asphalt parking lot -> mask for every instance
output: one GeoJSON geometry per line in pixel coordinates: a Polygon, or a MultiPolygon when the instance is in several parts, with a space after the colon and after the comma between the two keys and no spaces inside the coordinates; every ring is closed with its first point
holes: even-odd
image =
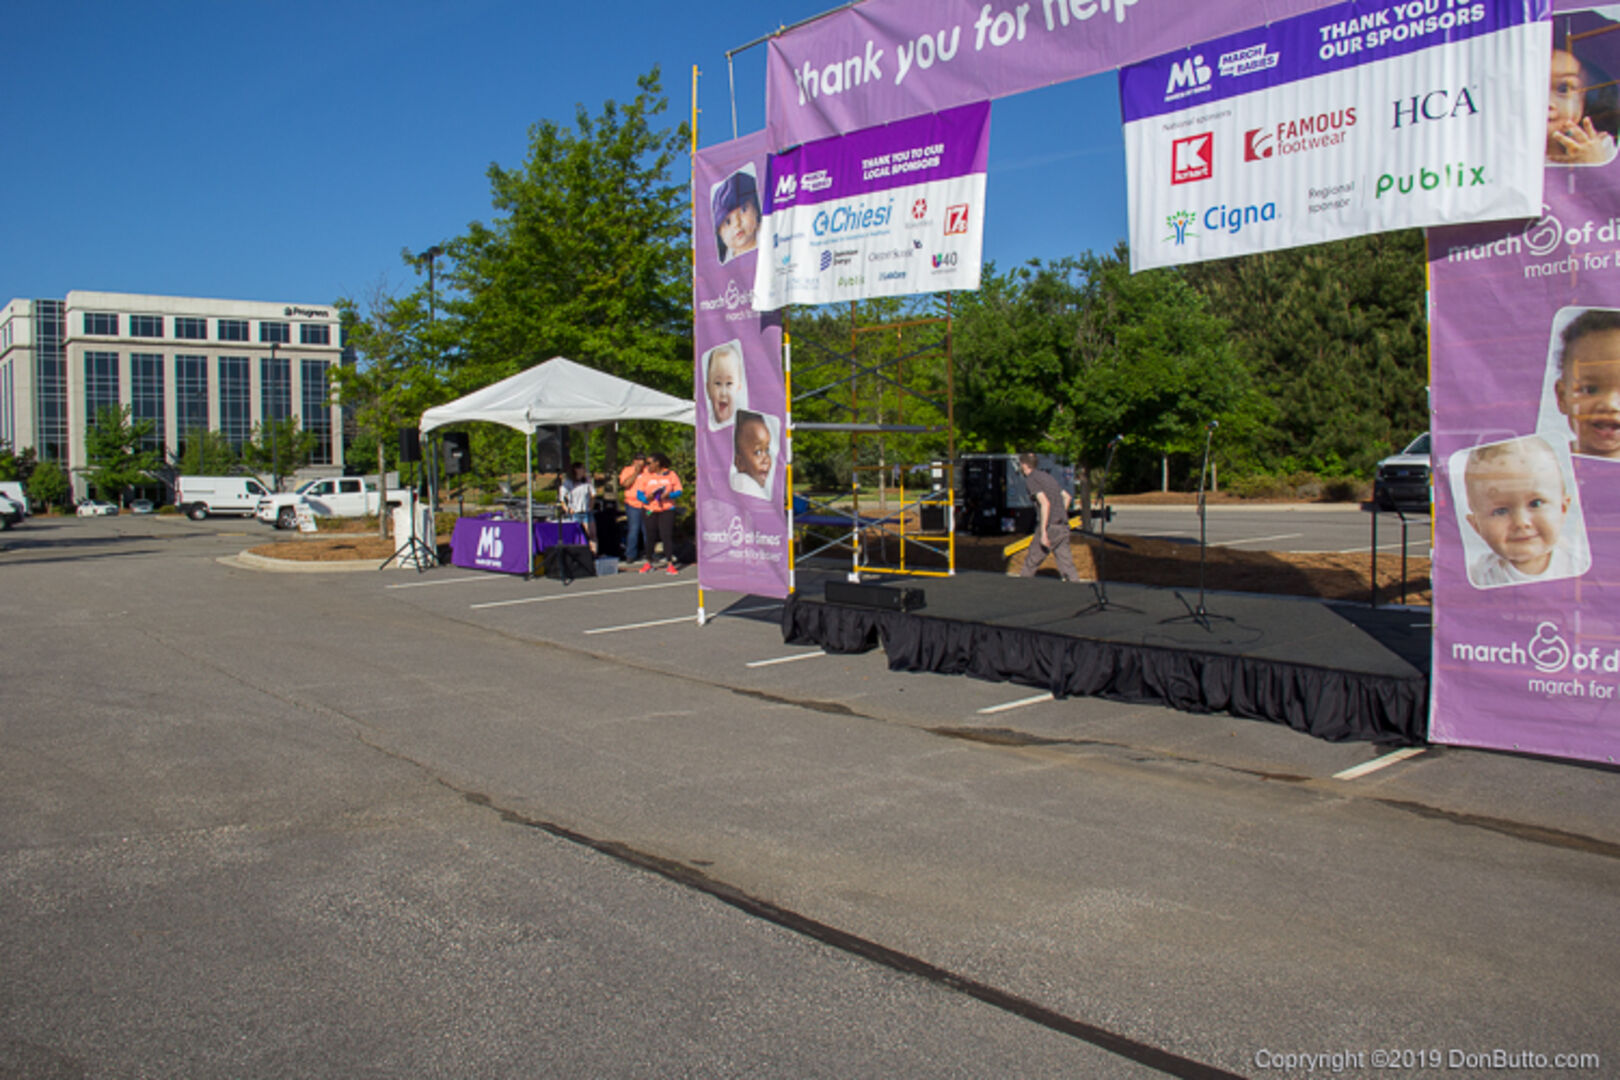
{"type": "Polygon", "coordinates": [[[1325,744],[1274,725],[1091,700],[1054,701],[1018,687],[888,671],[880,654],[833,656],[783,645],[772,601],[707,591],[701,628],[691,573],[553,582],[438,568],[425,572],[271,573],[234,565],[234,553],[269,534],[258,526],[126,518],[32,524],[3,538],[0,617],[30,629],[1,654],[0,943],[0,1057],[15,1075],[906,1075],[1134,1076],[1309,1075],[1259,1064],[1262,1052],[1419,1046],[1619,1053],[1609,1007],[1620,830],[1614,771],[1447,747],[1395,758],[1365,744],[1325,744]]]}

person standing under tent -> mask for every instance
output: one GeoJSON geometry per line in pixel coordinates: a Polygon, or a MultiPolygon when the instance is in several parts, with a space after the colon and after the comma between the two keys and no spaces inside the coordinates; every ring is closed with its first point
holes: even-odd
{"type": "Polygon", "coordinates": [[[625,544],[623,565],[627,568],[641,552],[644,523],[644,509],[636,499],[634,494],[636,483],[646,469],[647,459],[645,454],[636,452],[627,466],[619,471],[618,484],[625,507],[625,544]]]}
{"type": "Polygon", "coordinates": [[[1070,549],[1069,509],[1072,498],[1049,473],[1037,469],[1037,457],[1030,452],[1018,455],[1018,466],[1038,511],[1038,520],[1019,577],[1032,577],[1049,552],[1053,553],[1059,573],[1065,581],[1076,582],[1080,580],[1070,549]]]}
{"type": "Polygon", "coordinates": [[[565,514],[565,520],[582,525],[593,554],[597,553],[593,508],[595,496],[594,486],[583,464],[577,461],[570,464],[568,477],[562,483],[561,493],[565,514]]]}
{"type": "Polygon", "coordinates": [[[646,573],[653,568],[653,556],[659,541],[663,544],[664,566],[670,574],[678,574],[674,551],[675,502],[683,493],[680,479],[670,467],[668,458],[660,452],[650,455],[648,466],[636,482],[632,498],[644,510],[645,540],[644,560],[639,572],[646,573]]]}

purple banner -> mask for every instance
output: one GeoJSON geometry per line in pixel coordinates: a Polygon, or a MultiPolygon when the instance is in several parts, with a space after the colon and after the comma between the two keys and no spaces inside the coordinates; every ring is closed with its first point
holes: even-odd
{"type": "Polygon", "coordinates": [[[1620,126],[1612,74],[1620,71],[1620,23],[1583,12],[1554,17],[1544,214],[1536,221],[1436,229],[1429,233],[1435,495],[1433,741],[1609,762],[1620,756],[1620,165],[1614,161],[1620,126]]]}
{"type": "MultiPolygon", "coordinates": [[[[452,534],[452,564],[459,567],[517,574],[530,573],[525,520],[488,517],[470,517],[458,519],[452,534]]],[[[570,522],[560,523],[537,521],[534,525],[534,550],[537,554],[558,544],[586,544],[589,540],[582,525],[570,522]]]]}
{"type": "Polygon", "coordinates": [[[761,188],[766,172],[766,138],[762,132],[698,152],[694,159],[694,309],[698,552],[699,582],[704,587],[784,598],[790,590],[789,543],[785,495],[786,407],[780,318],[754,309],[754,281],[760,245],[764,238],[761,188]]]}
{"type": "Polygon", "coordinates": [[[1030,0],[1026,2],[867,0],[770,40],[767,67],[767,130],[773,150],[973,102],[996,98],[1109,70],[1182,48],[1190,41],[1205,41],[1327,6],[1330,0],[1246,0],[1242,3],[1194,3],[1187,0],[1030,0]]]}
{"type": "Polygon", "coordinates": [[[1278,23],[1213,40],[1124,68],[1120,74],[1121,107],[1126,123],[1166,114],[1419,52],[1441,44],[1456,43],[1545,18],[1550,0],[1349,0],[1278,23]]]}

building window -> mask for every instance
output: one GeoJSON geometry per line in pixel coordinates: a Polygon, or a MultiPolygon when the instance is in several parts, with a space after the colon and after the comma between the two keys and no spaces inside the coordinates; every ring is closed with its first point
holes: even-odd
{"type": "Polygon", "coordinates": [[[288,343],[290,339],[289,324],[279,321],[261,320],[259,326],[259,342],[264,343],[288,343]]]}
{"type": "Polygon", "coordinates": [[[304,345],[330,345],[330,327],[325,324],[300,324],[300,343],[304,345]]]}
{"type": "Polygon", "coordinates": [[[64,463],[68,460],[68,419],[67,372],[64,345],[67,329],[65,304],[58,300],[36,300],[35,337],[36,354],[35,419],[36,447],[40,459],[64,463]]]}
{"type": "Polygon", "coordinates": [[[175,359],[175,383],[177,430],[177,455],[184,455],[188,440],[196,432],[208,430],[209,425],[207,356],[177,355],[175,359]]]}
{"type": "Polygon", "coordinates": [[[86,412],[85,417],[87,427],[95,425],[100,410],[109,406],[116,408],[121,407],[119,379],[119,354],[115,352],[87,351],[84,356],[85,402],[86,412]]]}
{"type": "Polygon", "coordinates": [[[132,314],[130,318],[130,336],[160,338],[164,335],[163,316],[132,314]]]}
{"type": "Polygon", "coordinates": [[[133,353],[131,357],[131,419],[133,423],[150,423],[153,430],[140,441],[140,449],[163,453],[166,447],[164,384],[164,356],[157,354],[133,353]]]}
{"type": "Polygon", "coordinates": [[[284,419],[291,415],[290,359],[283,357],[262,357],[261,362],[261,417],[264,422],[284,419]]]}
{"type": "Polygon", "coordinates": [[[220,430],[233,449],[238,452],[251,435],[251,369],[248,357],[223,357],[219,357],[219,396],[220,430]]]}
{"type": "Polygon", "coordinates": [[[304,429],[315,436],[316,442],[311,454],[310,464],[331,465],[333,455],[330,394],[328,383],[329,362],[305,358],[301,362],[302,385],[301,402],[304,429]]]}
{"type": "Polygon", "coordinates": [[[207,319],[195,317],[176,317],[174,321],[174,335],[177,339],[194,340],[207,340],[207,319]]]}
{"type": "Polygon", "coordinates": [[[119,316],[114,313],[99,313],[85,312],[83,318],[84,326],[83,333],[88,334],[115,336],[119,334],[119,316]]]}
{"type": "Polygon", "coordinates": [[[219,341],[240,341],[245,342],[249,340],[249,324],[247,320],[229,319],[217,319],[217,336],[219,341]]]}

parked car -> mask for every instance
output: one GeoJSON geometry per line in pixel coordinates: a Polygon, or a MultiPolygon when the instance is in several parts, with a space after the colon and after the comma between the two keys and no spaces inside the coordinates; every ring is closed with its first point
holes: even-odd
{"type": "Polygon", "coordinates": [[[151,514],[155,512],[155,506],[152,501],[145,499],[135,499],[130,504],[130,509],[133,514],[151,514]]]}
{"type": "Polygon", "coordinates": [[[0,495],[0,531],[4,531],[21,522],[25,516],[21,505],[7,496],[0,495]]]}
{"type": "Polygon", "coordinates": [[[1430,478],[1431,470],[1430,447],[1430,434],[1426,431],[1398,453],[1385,458],[1378,463],[1375,484],[1375,499],[1379,509],[1422,512],[1428,512],[1431,501],[1430,478]]]}
{"type": "Polygon", "coordinates": [[[179,476],[175,483],[175,503],[180,512],[195,520],[202,520],[211,515],[233,514],[252,516],[256,511],[260,499],[269,495],[269,491],[253,477],[237,476],[179,476]]]}
{"type": "Polygon", "coordinates": [[[17,481],[0,481],[0,495],[19,505],[24,517],[33,515],[30,503],[22,484],[17,481]]]}
{"type": "MultiPolygon", "coordinates": [[[[356,517],[377,514],[383,501],[375,478],[344,477],[310,480],[292,493],[277,493],[260,499],[257,509],[257,519],[280,530],[295,527],[299,508],[306,506],[311,514],[322,517],[356,517]]],[[[390,488],[385,503],[390,507],[401,505],[411,497],[408,489],[390,488]]]]}
{"type": "Polygon", "coordinates": [[[115,504],[93,500],[87,500],[78,504],[76,512],[79,517],[106,516],[116,516],[120,511],[115,504]]]}

